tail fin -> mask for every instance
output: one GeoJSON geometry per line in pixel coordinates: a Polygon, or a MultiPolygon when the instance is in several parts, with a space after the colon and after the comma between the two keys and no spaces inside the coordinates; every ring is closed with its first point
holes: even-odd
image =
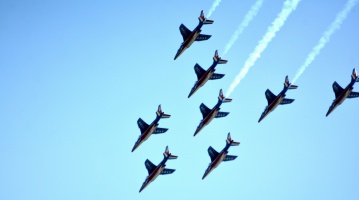
{"type": "Polygon", "coordinates": [[[169,152],[169,149],[167,145],[165,151],[163,154],[165,157],[168,157],[168,159],[177,159],[178,157],[179,156],[173,155],[169,152]]]}
{"type": "Polygon", "coordinates": [[[241,143],[240,142],[236,142],[231,139],[231,137],[230,133],[228,133],[226,143],[229,144],[231,143],[231,146],[237,146],[241,143]]]}
{"type": "Polygon", "coordinates": [[[205,18],[203,10],[202,10],[200,15],[198,19],[199,19],[200,22],[203,22],[203,24],[213,24],[214,21],[213,20],[209,20],[205,18]]]}
{"type": "Polygon", "coordinates": [[[230,102],[233,100],[230,98],[226,98],[224,97],[222,89],[220,89],[219,96],[218,95],[218,100],[223,102],[224,103],[230,102]]]}
{"type": "Polygon", "coordinates": [[[158,109],[156,113],[156,115],[161,117],[162,118],[170,118],[171,115],[167,114],[166,115],[163,111],[162,113],[161,104],[160,106],[159,104],[158,109]]]}
{"type": "Polygon", "coordinates": [[[351,78],[353,79],[351,80],[356,80],[354,81],[359,82],[358,76],[357,75],[355,67],[352,72],[351,78]]]}
{"type": "Polygon", "coordinates": [[[292,85],[289,80],[288,75],[285,77],[284,87],[288,87],[288,89],[297,89],[298,86],[296,85],[292,85]]]}
{"type": "Polygon", "coordinates": [[[213,58],[214,62],[218,62],[218,64],[225,64],[229,61],[221,59],[218,54],[218,49],[217,51],[216,49],[215,54],[213,58]]]}

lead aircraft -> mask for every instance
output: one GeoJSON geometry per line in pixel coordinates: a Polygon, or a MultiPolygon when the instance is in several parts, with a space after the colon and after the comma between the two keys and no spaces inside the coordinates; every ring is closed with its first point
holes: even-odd
{"type": "Polygon", "coordinates": [[[209,20],[205,18],[203,10],[202,10],[200,15],[198,19],[199,19],[199,23],[196,28],[192,31],[189,30],[185,25],[181,24],[179,28],[180,31],[183,38],[183,42],[177,52],[174,58],[175,61],[187,48],[189,48],[194,41],[199,41],[208,40],[211,36],[212,35],[208,35],[200,34],[202,30],[201,29],[204,24],[213,24],[214,21],[213,20],[209,20]]]}
{"type": "Polygon", "coordinates": [[[140,192],[144,189],[153,181],[160,175],[172,174],[175,170],[176,169],[169,169],[165,168],[167,160],[170,159],[177,159],[178,157],[179,156],[172,155],[169,151],[168,147],[167,145],[164,154],[163,152],[164,157],[163,159],[157,166],[153,164],[150,160],[147,159],[145,162],[145,165],[148,171],[148,175],[149,174],[146,178],[139,191],[140,192]]]}
{"type": "Polygon", "coordinates": [[[194,67],[195,72],[198,80],[195,83],[188,96],[189,99],[200,87],[201,87],[209,80],[221,79],[224,75],[225,74],[218,74],[213,72],[215,72],[215,68],[217,65],[218,64],[225,64],[229,61],[221,59],[218,54],[218,53],[217,49],[213,58],[213,64],[206,70],[203,69],[200,65],[196,63],[196,64],[194,67]]]}
{"type": "Polygon", "coordinates": [[[258,122],[258,123],[262,120],[279,105],[289,104],[293,102],[294,100],[295,99],[290,99],[284,98],[288,89],[297,89],[298,86],[294,85],[292,85],[289,81],[288,76],[285,77],[284,87],[283,89],[277,96],[272,93],[269,89],[266,90],[265,95],[267,99],[268,103],[258,122]]]}
{"type": "Polygon", "coordinates": [[[157,134],[164,133],[169,129],[165,128],[159,128],[158,126],[159,124],[158,123],[161,118],[170,118],[171,115],[163,113],[160,104],[156,113],[157,116],[155,120],[149,125],[140,118],[138,119],[137,124],[141,131],[141,134],[135,144],[132,150],[132,152],[137,148],[153,134],[157,134]]]}
{"type": "Polygon", "coordinates": [[[226,145],[222,151],[218,153],[217,151],[210,146],[208,149],[208,152],[211,159],[211,162],[205,172],[202,178],[202,180],[214,169],[223,161],[231,161],[237,158],[237,156],[230,155],[226,155],[228,154],[228,150],[230,146],[237,146],[241,143],[240,142],[236,142],[231,139],[231,137],[230,133],[228,133],[226,143],[226,145]]]}
{"type": "Polygon", "coordinates": [[[225,98],[223,95],[222,88],[219,93],[218,100],[217,104],[211,109],[209,109],[206,105],[202,103],[200,106],[200,110],[203,116],[203,118],[197,128],[194,134],[195,137],[206,125],[208,125],[213,119],[214,118],[218,118],[227,116],[230,113],[228,112],[220,112],[219,113],[221,104],[224,103],[230,102],[233,100],[229,98],[225,98]]]}
{"type": "Polygon", "coordinates": [[[351,79],[351,81],[345,89],[344,89],[335,81],[332,86],[335,94],[335,98],[326,115],[327,116],[338,106],[347,98],[354,98],[359,97],[359,93],[357,92],[352,92],[355,82],[359,82],[359,78],[357,75],[355,67],[352,72],[351,79]]]}

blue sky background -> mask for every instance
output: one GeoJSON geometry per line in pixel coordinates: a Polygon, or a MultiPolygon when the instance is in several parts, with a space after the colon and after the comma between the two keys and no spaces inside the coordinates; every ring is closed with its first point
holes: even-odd
{"type": "MultiPolygon", "coordinates": [[[[208,41],[195,43],[174,62],[173,58],[182,41],[178,27],[183,22],[191,31],[197,24],[200,11],[208,12],[212,1],[41,1],[0,1],[0,135],[0,199],[8,200],[73,199],[221,199],[229,198],[246,199],[359,199],[359,144],[358,121],[359,99],[348,99],[326,119],[325,115],[334,97],[331,84],[336,80],[343,88],[349,83],[352,68],[358,67],[359,38],[359,8],[355,7],[324,49],[296,83],[300,88],[288,92],[286,96],[297,100],[290,105],[280,106],[259,124],[257,122],[267,103],[264,93],[268,87],[275,95],[282,89],[285,76],[293,77],[323,33],[347,1],[303,0],[289,17],[286,23],[230,97],[234,102],[222,105],[222,110],[231,112],[227,117],[214,120],[194,138],[193,134],[202,117],[198,106],[203,102],[210,108],[216,103],[219,89],[226,91],[248,57],[282,8],[282,1],[264,1],[262,8],[225,57],[227,64],[217,66],[217,72],[227,74],[223,79],[209,82],[188,100],[187,96],[197,78],[192,67],[197,63],[206,69],[211,65],[214,52],[217,48],[220,54],[254,1],[223,0],[209,19],[215,20],[214,24],[204,26],[201,33],[213,35],[208,41]],[[153,135],[132,154],[131,150],[140,133],[136,121],[140,117],[149,124],[153,121],[159,103],[165,113],[172,114],[171,118],[160,120],[160,127],[170,128],[165,134],[153,135]],[[140,187],[148,174],[143,162],[148,158],[155,164],[160,163],[166,144],[179,159],[167,162],[167,167],[177,170],[172,175],[160,176],[139,194],[140,187]],[[210,161],[207,150],[210,145],[219,151],[224,147],[228,131],[233,139],[241,142],[241,146],[230,148],[229,154],[239,156],[235,161],[223,163],[204,180],[201,178],[210,161]]],[[[358,83],[353,91],[359,91],[358,83]]]]}

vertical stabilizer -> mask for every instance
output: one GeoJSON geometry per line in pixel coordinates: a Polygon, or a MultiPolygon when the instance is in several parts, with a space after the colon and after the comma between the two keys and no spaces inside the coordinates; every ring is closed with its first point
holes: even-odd
{"type": "Polygon", "coordinates": [[[173,155],[169,152],[169,149],[167,145],[165,151],[163,154],[167,159],[168,156],[168,159],[177,159],[178,157],[179,156],[173,155]]]}

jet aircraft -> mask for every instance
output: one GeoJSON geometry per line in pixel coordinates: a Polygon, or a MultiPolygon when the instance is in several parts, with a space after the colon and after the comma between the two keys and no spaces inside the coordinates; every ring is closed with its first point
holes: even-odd
{"type": "Polygon", "coordinates": [[[327,116],[338,106],[347,98],[354,98],[359,97],[359,93],[357,92],[352,92],[355,82],[359,82],[359,78],[357,75],[355,67],[352,72],[351,79],[351,81],[345,89],[344,89],[335,81],[332,86],[335,94],[335,98],[326,115],[327,116]]]}
{"type": "Polygon", "coordinates": [[[200,106],[200,110],[203,116],[203,118],[197,128],[194,134],[195,137],[206,125],[208,125],[213,119],[214,118],[218,118],[227,116],[230,113],[228,112],[220,112],[219,113],[221,104],[224,103],[230,102],[233,100],[229,98],[225,98],[223,95],[222,88],[219,93],[218,100],[217,104],[211,109],[209,109],[206,105],[202,103],[200,106]]]}
{"type": "Polygon", "coordinates": [[[208,152],[211,159],[211,162],[205,172],[202,178],[202,180],[214,169],[223,161],[231,161],[237,158],[237,156],[230,155],[226,155],[228,154],[228,150],[230,146],[237,146],[241,143],[240,142],[236,142],[231,139],[231,137],[230,133],[228,133],[226,143],[226,145],[223,150],[219,153],[214,149],[210,146],[208,149],[208,152]]]}
{"type": "Polygon", "coordinates": [[[164,157],[163,159],[157,166],[153,164],[150,160],[147,159],[145,162],[145,165],[147,169],[149,174],[146,178],[139,191],[140,192],[144,189],[153,181],[160,175],[172,174],[175,170],[176,169],[171,169],[165,168],[167,160],[170,159],[177,159],[178,156],[172,155],[169,151],[168,147],[167,145],[164,154],[163,152],[164,157]]]}
{"type": "Polygon", "coordinates": [[[213,59],[213,64],[205,71],[200,65],[196,63],[196,64],[194,67],[195,72],[198,80],[195,83],[188,97],[189,98],[201,87],[209,80],[221,79],[224,75],[225,74],[217,74],[213,72],[215,72],[215,68],[217,65],[218,64],[225,64],[229,61],[221,59],[218,55],[218,51],[216,49],[213,59]]]}
{"type": "Polygon", "coordinates": [[[141,135],[139,137],[132,150],[132,152],[141,144],[149,138],[152,134],[157,134],[164,133],[169,129],[165,128],[159,128],[158,126],[159,124],[158,123],[161,118],[170,118],[171,115],[163,113],[160,104],[156,113],[157,116],[155,120],[149,125],[140,118],[138,119],[137,124],[141,131],[141,135]]]}
{"type": "Polygon", "coordinates": [[[272,93],[269,89],[266,90],[265,95],[267,99],[268,103],[258,122],[258,123],[262,120],[279,105],[289,104],[293,102],[294,100],[295,99],[290,99],[284,98],[288,89],[297,89],[298,86],[294,85],[292,85],[289,81],[288,76],[285,77],[284,87],[283,89],[277,96],[272,93]]]}
{"type": "Polygon", "coordinates": [[[180,31],[184,41],[183,42],[177,52],[174,58],[175,61],[187,48],[189,48],[194,41],[199,41],[208,40],[211,36],[212,35],[208,35],[200,34],[202,30],[201,29],[204,24],[213,24],[214,21],[213,20],[209,20],[205,18],[203,10],[202,10],[200,15],[198,19],[199,19],[199,23],[196,28],[192,31],[189,30],[185,25],[181,24],[179,28],[180,31]]]}

